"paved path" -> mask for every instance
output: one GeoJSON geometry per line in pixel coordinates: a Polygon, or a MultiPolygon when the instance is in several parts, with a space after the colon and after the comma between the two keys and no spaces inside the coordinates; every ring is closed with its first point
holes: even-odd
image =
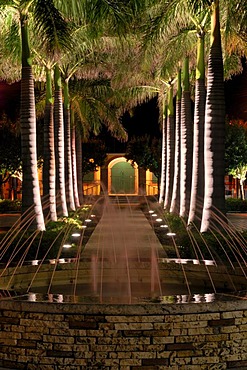
{"type": "Polygon", "coordinates": [[[142,211],[134,207],[125,206],[121,207],[109,205],[104,212],[99,222],[85,247],[82,256],[82,260],[91,261],[91,272],[93,283],[95,293],[99,296],[101,302],[113,302],[132,303],[141,297],[157,295],[160,296],[162,291],[160,282],[157,257],[168,257],[148,221],[142,211]]]}
{"type": "Polygon", "coordinates": [[[120,256],[127,255],[131,258],[135,259],[141,259],[150,258],[150,254],[153,249],[160,257],[166,257],[166,254],[162,246],[145,216],[141,210],[133,207],[121,207],[110,205],[107,208],[89,240],[83,253],[84,257],[93,253],[97,255],[101,254],[101,257],[105,258],[106,256],[111,258],[115,255],[115,259],[120,256]]]}
{"type": "Polygon", "coordinates": [[[247,213],[241,213],[243,214],[237,213],[228,213],[227,215],[229,222],[233,224],[235,228],[239,231],[247,230],[247,213]]]}

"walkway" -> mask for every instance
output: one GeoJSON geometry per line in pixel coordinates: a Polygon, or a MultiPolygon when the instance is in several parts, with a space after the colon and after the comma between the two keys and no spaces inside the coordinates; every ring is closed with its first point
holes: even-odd
{"type": "Polygon", "coordinates": [[[130,303],[137,302],[139,298],[161,295],[161,290],[157,259],[157,257],[167,257],[166,253],[163,248],[148,221],[142,211],[135,206],[120,206],[108,204],[99,222],[84,249],[81,260],[86,261],[90,260],[92,268],[91,271],[95,294],[99,297],[100,302],[130,303]]]}

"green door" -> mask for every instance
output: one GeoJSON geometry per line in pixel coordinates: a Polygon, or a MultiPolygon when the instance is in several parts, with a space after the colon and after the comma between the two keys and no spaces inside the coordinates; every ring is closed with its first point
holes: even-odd
{"type": "Polygon", "coordinates": [[[127,162],[119,162],[114,165],[111,169],[111,193],[114,194],[134,194],[135,192],[135,171],[131,164],[127,162]]]}

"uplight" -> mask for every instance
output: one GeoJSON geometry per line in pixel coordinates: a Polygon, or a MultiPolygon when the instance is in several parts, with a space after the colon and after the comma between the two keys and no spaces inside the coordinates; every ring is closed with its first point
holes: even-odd
{"type": "Polygon", "coordinates": [[[80,237],[80,233],[74,233],[70,236],[75,237],[80,237]]]}
{"type": "Polygon", "coordinates": [[[161,228],[168,228],[168,225],[164,224],[160,225],[161,228]]]}
{"type": "Polygon", "coordinates": [[[68,249],[72,247],[72,245],[70,244],[64,244],[63,247],[64,248],[68,249]]]}
{"type": "Polygon", "coordinates": [[[162,219],[161,218],[157,218],[156,221],[158,222],[162,222],[162,219]]]}
{"type": "Polygon", "coordinates": [[[89,219],[85,219],[85,222],[89,223],[90,222],[93,220],[89,219]]]}
{"type": "Polygon", "coordinates": [[[157,214],[153,213],[152,216],[153,217],[157,217],[157,214]]]}
{"type": "Polygon", "coordinates": [[[149,210],[150,215],[151,214],[155,212],[153,210],[149,210]]]}
{"type": "Polygon", "coordinates": [[[166,234],[168,235],[166,236],[175,236],[177,234],[170,232],[166,234]]]}
{"type": "Polygon", "coordinates": [[[86,225],[82,225],[82,227],[84,230],[87,226],[86,225]]]}

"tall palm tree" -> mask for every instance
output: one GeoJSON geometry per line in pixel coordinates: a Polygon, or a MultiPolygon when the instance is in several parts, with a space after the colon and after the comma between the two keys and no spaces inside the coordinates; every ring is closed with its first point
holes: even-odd
{"type": "Polygon", "coordinates": [[[64,131],[65,153],[65,177],[66,197],[67,201],[68,209],[74,211],[75,209],[74,191],[73,186],[72,162],[71,136],[71,129],[70,108],[69,85],[69,79],[65,77],[64,86],[64,131]]]}
{"type": "Polygon", "coordinates": [[[183,89],[182,93],[181,108],[181,164],[180,197],[180,217],[188,217],[190,201],[191,189],[192,167],[192,128],[191,105],[190,89],[189,74],[189,58],[185,57],[182,73],[183,89]]]}
{"type": "Polygon", "coordinates": [[[175,146],[175,119],[174,114],[173,91],[173,81],[169,81],[168,85],[168,92],[167,115],[167,119],[166,142],[166,187],[164,204],[164,208],[169,211],[171,203],[172,193],[174,174],[174,168],[175,146]]]}
{"type": "Polygon", "coordinates": [[[162,142],[161,161],[161,172],[159,188],[159,203],[163,204],[164,203],[166,187],[165,185],[166,183],[166,135],[167,115],[167,106],[163,100],[163,104],[162,111],[163,111],[162,118],[162,142]]]}
{"type": "Polygon", "coordinates": [[[52,82],[51,69],[47,65],[46,70],[46,99],[44,121],[44,142],[43,175],[43,195],[49,197],[49,202],[50,218],[53,222],[57,220],[56,204],[56,196],[55,175],[56,171],[55,162],[54,134],[54,102],[52,90],[52,82]]]}
{"type": "Polygon", "coordinates": [[[181,130],[181,98],[182,94],[181,79],[181,69],[179,66],[177,76],[177,86],[176,103],[176,107],[175,130],[175,147],[174,170],[174,174],[173,185],[172,198],[171,203],[170,212],[178,215],[180,207],[180,174],[181,152],[180,148],[181,130]]]}
{"type": "Polygon", "coordinates": [[[68,216],[68,212],[66,199],[65,184],[65,163],[64,140],[64,131],[63,108],[62,85],[61,75],[58,64],[56,64],[54,71],[54,85],[55,89],[54,104],[54,123],[55,145],[55,150],[56,172],[56,178],[57,200],[57,213],[63,216],[68,216]]]}
{"type": "Polygon", "coordinates": [[[64,40],[64,36],[67,35],[66,30],[65,23],[54,5],[53,0],[48,0],[44,2],[23,0],[15,1],[6,1],[0,5],[0,9],[4,9],[15,13],[16,19],[13,18],[16,30],[19,29],[21,34],[21,47],[22,53],[21,58],[22,62],[21,91],[21,110],[20,114],[21,118],[22,154],[23,173],[22,212],[32,209],[34,213],[36,226],[38,230],[44,230],[45,228],[41,202],[40,193],[37,170],[36,130],[36,116],[35,107],[34,86],[32,68],[32,57],[30,49],[29,30],[32,23],[35,24],[36,37],[42,35],[43,40],[49,41],[50,45],[53,44],[55,39],[58,40],[58,34],[62,35],[60,40],[64,40]]]}
{"type": "Polygon", "coordinates": [[[205,39],[206,27],[208,15],[207,9],[205,16],[203,11],[200,15],[203,19],[198,21],[196,17],[193,18],[196,28],[197,34],[197,58],[196,69],[195,92],[194,115],[193,138],[193,161],[192,176],[191,195],[189,213],[188,224],[196,222],[200,224],[202,213],[202,204],[204,196],[204,137],[205,115],[206,88],[205,85],[205,39]]]}
{"type": "Polygon", "coordinates": [[[205,140],[204,138],[205,147],[204,151],[205,155],[205,191],[202,218],[201,227],[201,232],[207,232],[214,222],[214,212],[225,213],[224,179],[225,171],[224,160],[225,126],[225,109],[224,86],[223,64],[222,55],[220,26],[219,7],[219,0],[211,1],[211,39],[209,56],[208,61],[207,88],[205,122],[205,140]]]}

